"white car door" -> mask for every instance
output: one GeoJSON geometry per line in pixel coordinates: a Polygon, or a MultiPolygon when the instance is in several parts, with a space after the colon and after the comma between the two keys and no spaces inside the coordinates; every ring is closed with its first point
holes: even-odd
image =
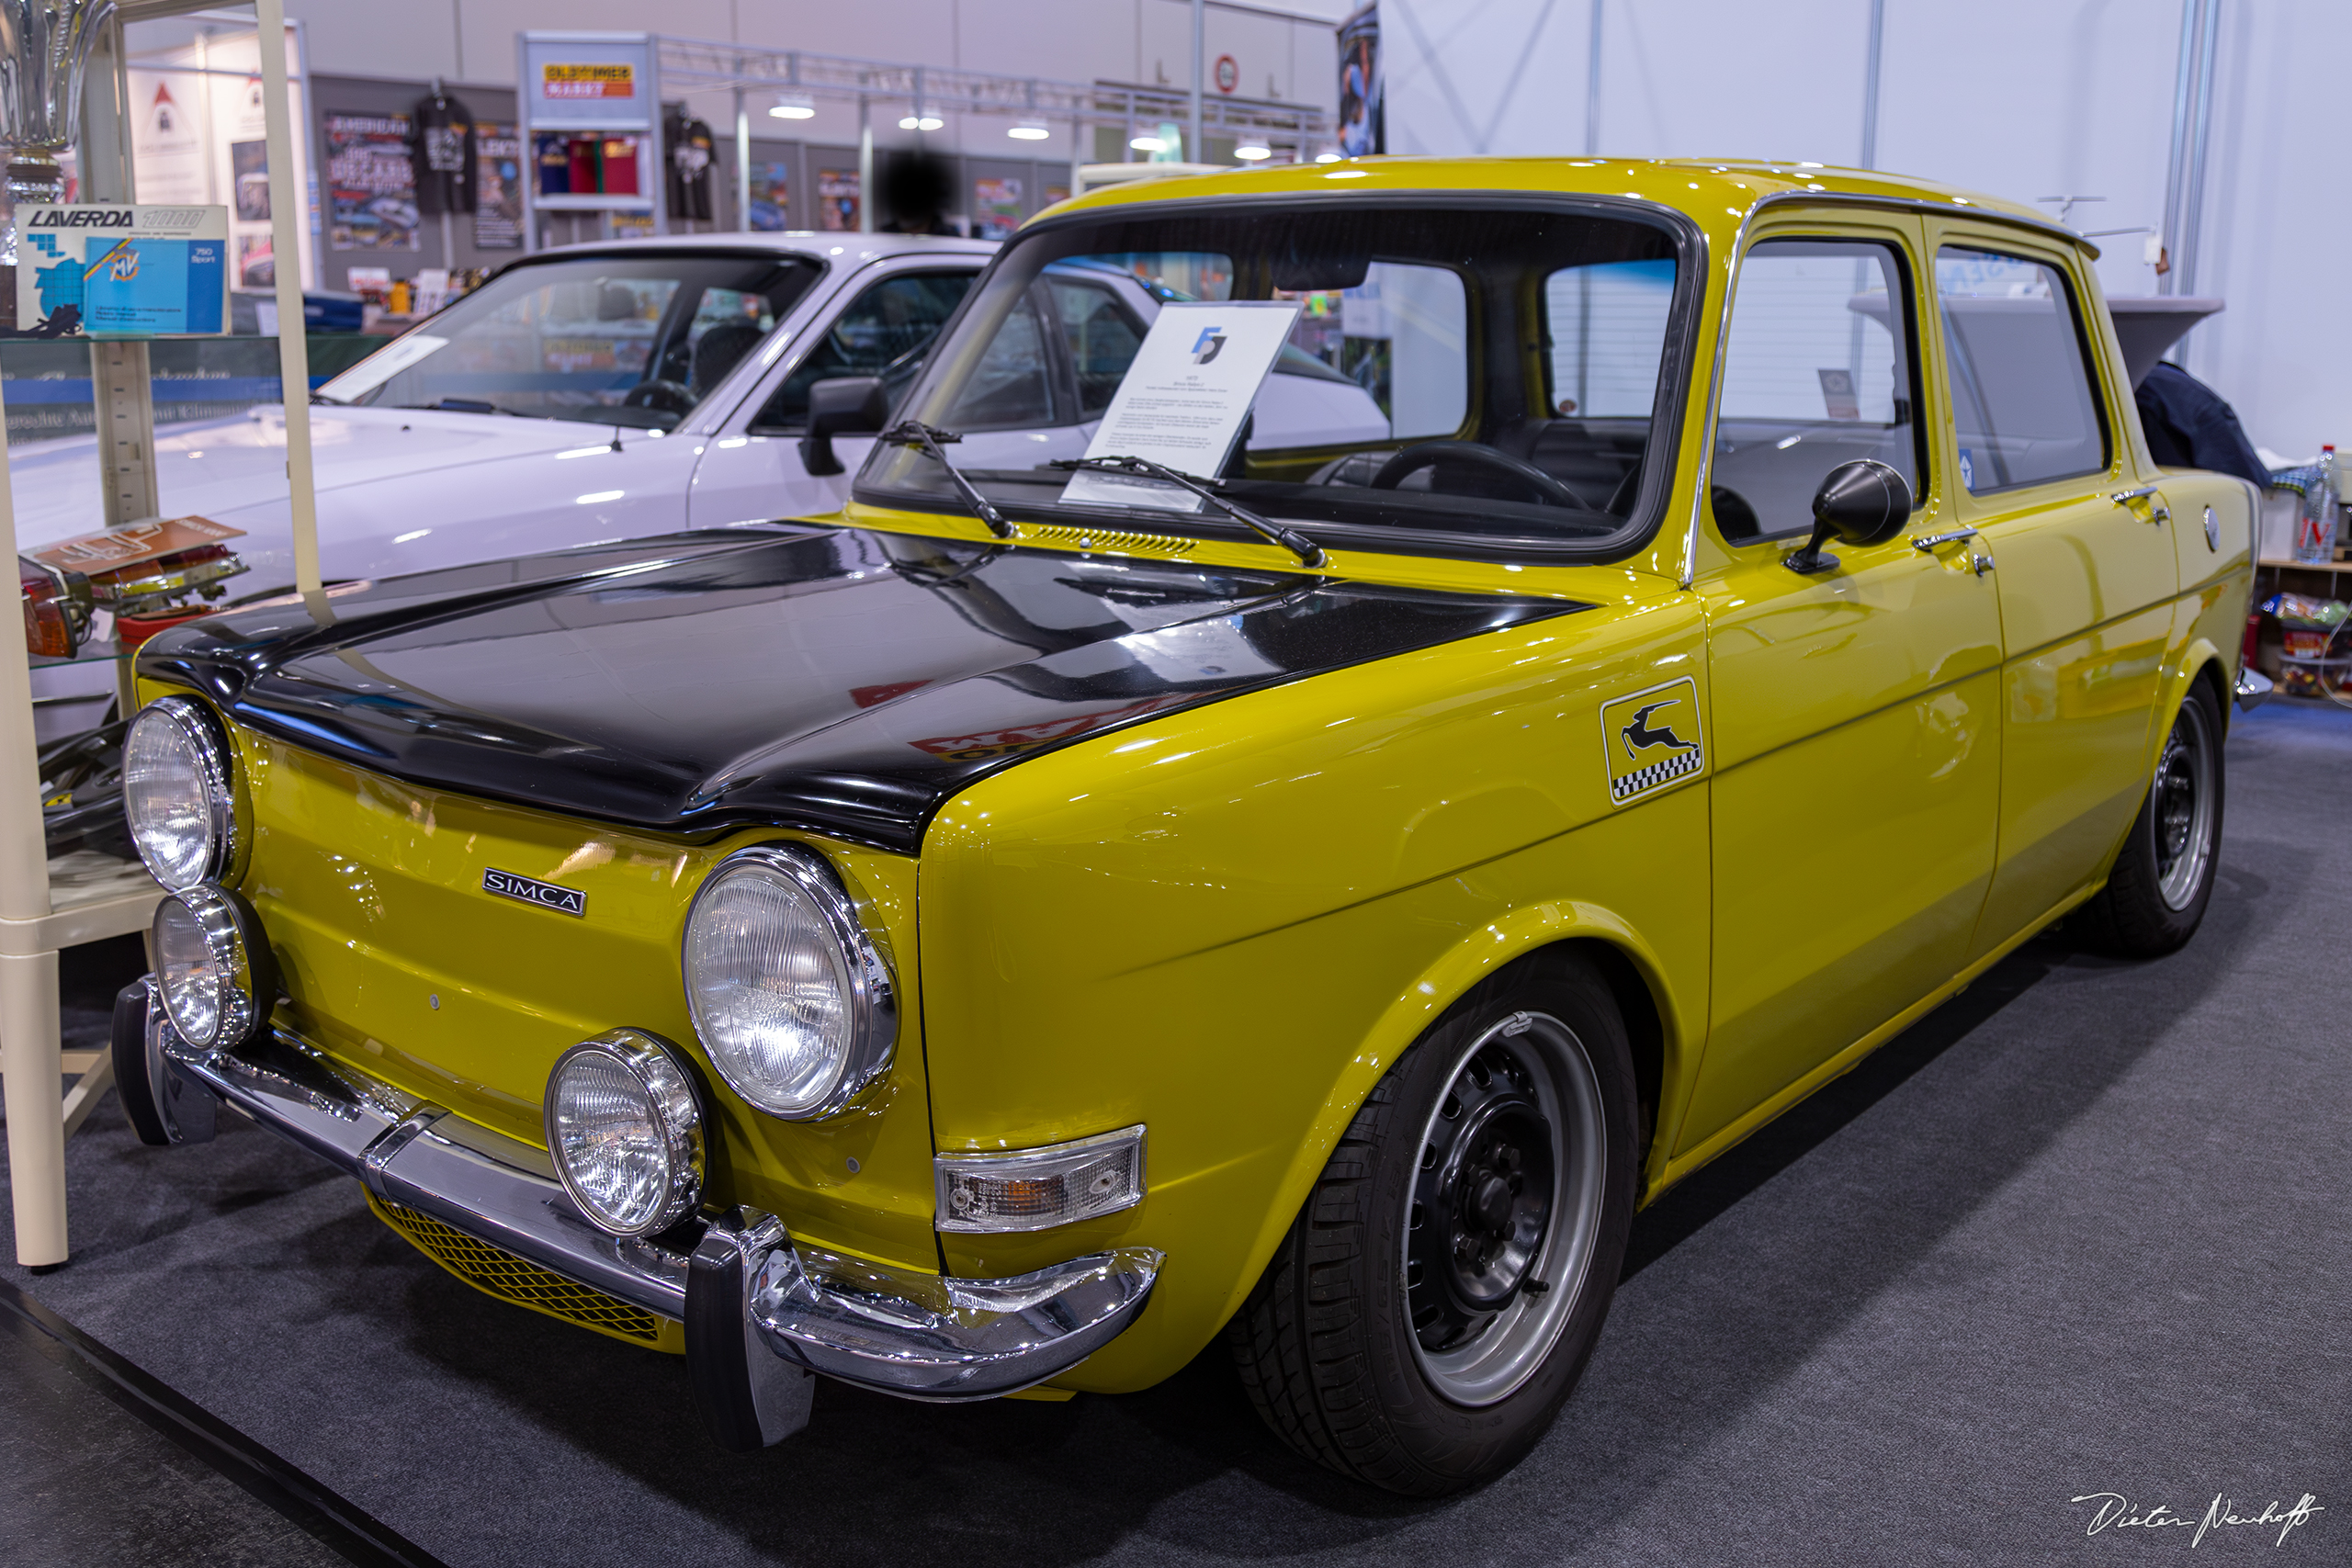
{"type": "Polygon", "coordinates": [[[852,479],[872,447],[871,437],[836,437],[831,444],[842,471],[826,477],[808,474],[799,451],[809,388],[820,379],[859,375],[880,375],[896,396],[910,384],[932,344],[989,258],[976,254],[910,254],[877,262],[844,283],[831,298],[831,310],[810,322],[707,442],[687,503],[691,526],[708,527],[831,513],[846,502],[852,479]]]}

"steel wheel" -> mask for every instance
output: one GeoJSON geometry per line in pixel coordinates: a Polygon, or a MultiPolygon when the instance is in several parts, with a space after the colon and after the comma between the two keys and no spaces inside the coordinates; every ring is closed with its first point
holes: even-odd
{"type": "Polygon", "coordinates": [[[1451,1403],[1475,1408],[1503,1401],[1528,1381],[1555,1345],[1592,1260],[1604,1205],[1607,1139],[1600,1089],[1588,1057],[1564,1022],[1547,1013],[1520,1012],[1501,1020],[1458,1054],[1446,1088],[1421,1131],[1419,1166],[1399,1254],[1414,1358],[1433,1388],[1451,1403]]]}
{"type": "Polygon", "coordinates": [[[2168,908],[2177,911],[2188,908],[2200,891],[2214,844],[2214,739],[2202,705],[2184,702],[2157,763],[2152,791],[2158,892],[2168,908]]]}

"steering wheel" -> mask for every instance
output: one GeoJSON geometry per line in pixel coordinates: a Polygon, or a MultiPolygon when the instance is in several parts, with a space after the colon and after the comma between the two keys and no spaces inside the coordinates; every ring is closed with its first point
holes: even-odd
{"type": "Polygon", "coordinates": [[[1407,446],[1387,459],[1370,480],[1370,489],[1396,489],[1408,475],[1442,462],[1461,460],[1496,471],[1534,491],[1544,503],[1589,511],[1595,509],[1568,486],[1532,464],[1482,443],[1456,441],[1429,441],[1407,446]]]}
{"type": "Polygon", "coordinates": [[[624,396],[623,406],[649,408],[683,415],[692,412],[698,400],[688,388],[673,380],[655,378],[644,381],[630,389],[624,396]]]}

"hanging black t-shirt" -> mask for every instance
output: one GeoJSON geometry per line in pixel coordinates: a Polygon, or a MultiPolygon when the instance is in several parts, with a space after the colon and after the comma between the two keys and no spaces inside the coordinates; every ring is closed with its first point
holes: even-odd
{"type": "Polygon", "coordinates": [[[682,107],[676,107],[665,117],[664,129],[667,209],[670,219],[709,221],[713,219],[712,186],[716,162],[714,132],[706,122],[688,117],[682,107]]]}
{"type": "Polygon", "coordinates": [[[413,108],[411,153],[415,174],[415,192],[420,213],[428,216],[473,213],[478,208],[477,163],[478,151],[472,116],[461,102],[442,94],[427,96],[413,108]]]}

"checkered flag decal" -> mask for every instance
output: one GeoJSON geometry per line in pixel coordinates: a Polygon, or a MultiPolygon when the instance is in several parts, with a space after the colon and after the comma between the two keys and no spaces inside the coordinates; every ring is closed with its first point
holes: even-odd
{"type": "Polygon", "coordinates": [[[1699,770],[1702,765],[1702,756],[1697,749],[1678,753],[1664,761],[1645,766],[1630,773],[1611,779],[1613,800],[1620,803],[1649,789],[1699,770]]]}

